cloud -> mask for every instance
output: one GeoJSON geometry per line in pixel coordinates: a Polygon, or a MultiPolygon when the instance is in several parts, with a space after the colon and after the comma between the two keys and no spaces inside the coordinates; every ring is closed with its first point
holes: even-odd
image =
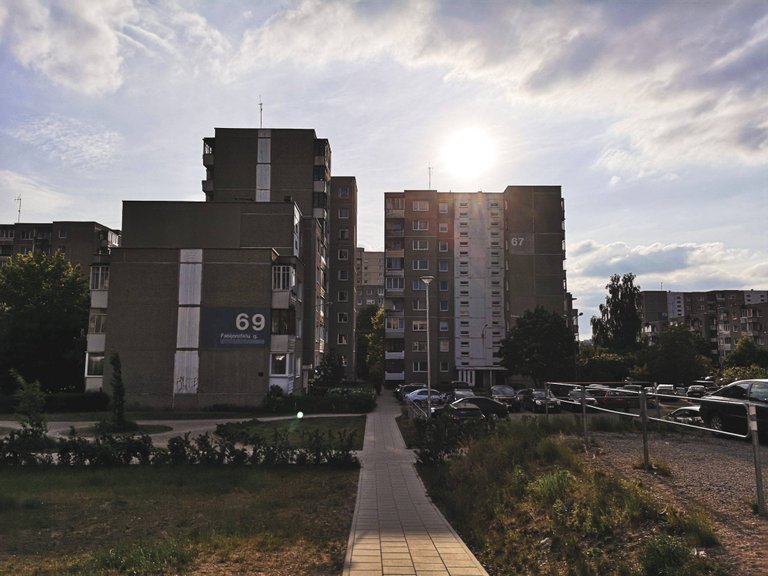
{"type": "Polygon", "coordinates": [[[70,168],[91,170],[102,169],[110,164],[122,144],[123,140],[120,134],[92,124],[86,124],[78,120],[57,115],[37,117],[15,127],[3,130],[5,133],[44,152],[51,158],[70,168]]]}
{"type": "MultiPolygon", "coordinates": [[[[50,221],[49,214],[53,211],[59,210],[71,205],[73,201],[71,197],[52,188],[48,183],[36,178],[8,170],[0,170],[0,189],[9,194],[15,199],[21,197],[22,201],[21,212],[22,221],[31,222],[42,220],[42,221],[50,221]]],[[[16,205],[13,217],[13,222],[17,219],[18,204],[16,205]]],[[[1,221],[11,221],[7,217],[1,221]]],[[[3,204],[7,207],[6,200],[3,204]]]]}

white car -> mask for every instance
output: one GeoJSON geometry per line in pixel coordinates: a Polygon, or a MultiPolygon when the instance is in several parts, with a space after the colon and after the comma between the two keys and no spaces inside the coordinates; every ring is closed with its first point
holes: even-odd
{"type": "MultiPolygon", "coordinates": [[[[416,390],[406,395],[406,397],[413,402],[426,402],[430,391],[426,388],[421,388],[423,389],[416,390]]],[[[436,404],[444,402],[444,398],[443,394],[435,390],[431,390],[431,402],[436,404]]]]}

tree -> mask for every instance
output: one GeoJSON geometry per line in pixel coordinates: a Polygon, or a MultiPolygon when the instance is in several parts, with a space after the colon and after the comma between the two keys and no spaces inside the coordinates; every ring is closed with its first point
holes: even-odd
{"type": "Polygon", "coordinates": [[[367,350],[366,361],[368,368],[369,377],[376,385],[377,393],[381,391],[382,382],[384,378],[384,350],[385,330],[384,325],[385,319],[384,308],[381,306],[371,318],[371,330],[367,337],[367,350]]]}
{"type": "Polygon", "coordinates": [[[689,330],[685,326],[671,325],[668,330],[660,334],[656,343],[638,353],[638,364],[645,367],[647,372],[647,379],[657,382],[676,383],[687,383],[707,375],[711,369],[711,360],[701,351],[706,347],[701,337],[689,330]]]}
{"type": "MultiPolygon", "coordinates": [[[[85,347],[85,333],[87,328],[89,308],[89,286],[79,267],[73,266],[59,251],[52,256],[39,252],[23,255],[17,254],[0,268],[0,338],[0,374],[7,375],[9,369],[15,369],[27,380],[38,380],[45,392],[75,389],[83,386],[85,347]]],[[[18,384],[12,379],[5,379],[3,389],[10,394],[18,384]]]]}
{"type": "Polygon", "coordinates": [[[345,370],[342,358],[332,347],[329,352],[324,355],[320,363],[316,369],[315,378],[313,384],[319,386],[329,388],[327,387],[338,386],[344,380],[345,370]]]}
{"type": "Polygon", "coordinates": [[[640,287],[634,286],[635,274],[627,273],[621,277],[617,274],[611,276],[610,281],[606,286],[608,293],[605,304],[599,306],[601,318],[592,317],[591,322],[594,345],[619,353],[631,351],[637,348],[639,340],[641,325],[639,306],[640,287]]]}
{"type": "Polygon", "coordinates": [[[768,369],[768,350],[758,347],[752,338],[746,336],[739,339],[734,348],[726,357],[724,363],[724,367],[748,367],[754,365],[768,369]]]}
{"type": "Polygon", "coordinates": [[[528,311],[518,319],[516,325],[509,331],[500,348],[501,364],[511,372],[531,377],[539,388],[545,381],[568,378],[574,372],[576,344],[573,334],[562,315],[538,307],[532,311],[528,311]]]}
{"type": "Polygon", "coordinates": [[[26,381],[16,370],[11,370],[10,374],[18,384],[18,388],[15,395],[17,401],[16,412],[23,426],[29,428],[35,435],[44,436],[47,431],[47,425],[43,414],[45,403],[45,395],[42,390],[38,381],[26,381]]]}
{"type": "Polygon", "coordinates": [[[368,354],[368,346],[369,336],[373,329],[373,319],[379,308],[376,306],[367,306],[359,310],[357,317],[357,357],[359,360],[357,363],[357,377],[363,380],[369,380],[369,367],[367,362],[368,354]]]}
{"type": "Polygon", "coordinates": [[[110,362],[112,369],[112,376],[111,381],[113,397],[112,400],[113,420],[113,424],[115,428],[119,429],[126,425],[125,416],[125,387],[122,378],[121,360],[118,353],[113,353],[110,358],[110,362]]]}

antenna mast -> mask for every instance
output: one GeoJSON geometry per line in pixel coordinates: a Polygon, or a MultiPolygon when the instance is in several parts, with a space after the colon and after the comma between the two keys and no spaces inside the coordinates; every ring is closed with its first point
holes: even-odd
{"type": "Polygon", "coordinates": [[[431,190],[432,188],[432,183],[431,185],[432,177],[432,173],[433,167],[430,165],[428,165],[428,189],[431,190]]]}
{"type": "Polygon", "coordinates": [[[259,95],[259,101],[260,121],[260,128],[263,128],[263,103],[261,97],[261,95],[259,95]]]}
{"type": "Polygon", "coordinates": [[[15,199],[14,197],[14,202],[18,202],[18,211],[17,222],[20,222],[21,213],[22,199],[21,194],[19,194],[15,199]]]}

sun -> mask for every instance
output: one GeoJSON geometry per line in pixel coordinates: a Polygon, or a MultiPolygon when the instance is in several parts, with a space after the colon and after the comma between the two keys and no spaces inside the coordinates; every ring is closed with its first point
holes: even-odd
{"type": "Polygon", "coordinates": [[[494,164],[496,159],[496,146],[492,138],[483,130],[479,128],[467,128],[453,134],[446,142],[442,149],[442,159],[448,172],[454,175],[468,177],[476,176],[484,172],[494,164]]]}

